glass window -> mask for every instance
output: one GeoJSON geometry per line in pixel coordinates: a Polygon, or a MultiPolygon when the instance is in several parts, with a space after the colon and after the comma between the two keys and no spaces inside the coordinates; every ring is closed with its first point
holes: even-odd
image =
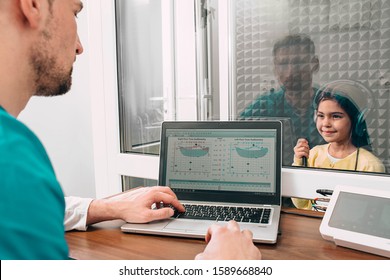
{"type": "MultiPolygon", "coordinates": [[[[390,2],[383,0],[353,0],[347,1],[309,0],[271,0],[257,1],[237,0],[231,2],[231,34],[233,67],[231,77],[234,82],[231,91],[235,104],[232,114],[233,119],[279,118],[284,122],[284,167],[293,165],[370,172],[390,172],[390,118],[390,2]],[[309,148],[318,147],[310,152],[310,157],[302,160],[301,153],[294,158],[294,148],[299,138],[307,139],[309,148]]],[[[307,146],[301,144],[300,151],[306,150],[307,146]]]]}
{"type": "Polygon", "coordinates": [[[174,1],[143,0],[116,0],[118,56],[118,70],[121,152],[126,153],[131,152],[159,154],[160,123],[165,120],[219,120],[223,111],[232,120],[241,119],[278,118],[284,123],[284,167],[303,166],[383,173],[390,172],[390,30],[390,2],[383,0],[359,0],[341,1],[319,0],[240,0],[221,2],[214,0],[174,1]],[[294,157],[294,148],[300,138],[308,140],[303,152],[294,157]],[[230,32],[227,40],[221,41],[222,22],[228,22],[230,32]],[[225,83],[230,85],[229,100],[221,89],[225,83]],[[220,55],[220,50],[225,49],[227,44],[220,42],[228,42],[229,58],[220,55]],[[301,158],[306,148],[315,148],[311,154],[301,158]],[[229,80],[220,78],[223,71],[229,73],[229,80]],[[341,140],[349,136],[351,140],[344,147],[341,140]],[[317,158],[321,156],[325,160],[318,162],[313,161],[314,151],[317,158]],[[325,104],[332,105],[330,109],[325,104]]]}
{"type": "Polygon", "coordinates": [[[212,24],[216,19],[215,9],[211,7],[217,2],[216,0],[204,1],[184,1],[136,0],[116,0],[117,55],[118,66],[119,102],[121,149],[122,153],[135,153],[158,154],[161,123],[165,120],[195,120],[218,119],[219,110],[218,71],[218,56],[211,54],[218,51],[217,34],[218,25],[212,24]]]}
{"type": "Polygon", "coordinates": [[[125,191],[135,188],[143,186],[156,186],[158,185],[157,180],[150,179],[144,178],[135,177],[127,176],[122,176],[122,190],[125,191]]]}
{"type": "MultiPolygon", "coordinates": [[[[173,90],[164,90],[169,86],[164,72],[173,72],[171,61],[164,61],[165,44],[172,48],[170,36],[171,32],[170,27],[163,24],[163,10],[162,1],[156,0],[133,0],[129,1],[116,1],[117,25],[118,71],[121,151],[125,153],[132,152],[158,154],[159,150],[158,144],[160,136],[160,127],[163,120],[168,119],[174,114],[173,108],[168,103],[174,95],[173,90]]],[[[170,53],[168,53],[168,59],[170,59],[170,53]]]]}

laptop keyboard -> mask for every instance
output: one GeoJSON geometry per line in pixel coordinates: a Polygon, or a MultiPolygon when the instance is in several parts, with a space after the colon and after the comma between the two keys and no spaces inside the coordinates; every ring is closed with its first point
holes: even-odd
{"type": "Polygon", "coordinates": [[[238,222],[256,223],[267,224],[269,223],[271,211],[271,208],[257,208],[241,207],[221,206],[199,205],[187,204],[183,204],[186,209],[186,212],[178,212],[176,211],[173,217],[183,219],[197,219],[204,220],[227,221],[234,220],[238,222]]]}

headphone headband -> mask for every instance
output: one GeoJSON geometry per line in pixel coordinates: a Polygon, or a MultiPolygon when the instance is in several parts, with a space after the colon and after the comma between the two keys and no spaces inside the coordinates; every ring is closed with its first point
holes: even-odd
{"type": "Polygon", "coordinates": [[[336,80],[328,83],[323,86],[318,90],[314,99],[315,104],[314,104],[317,109],[319,100],[318,99],[320,94],[324,92],[328,92],[333,96],[340,96],[348,99],[351,103],[355,105],[359,112],[366,112],[372,108],[372,93],[366,86],[359,82],[351,80],[336,80]]]}

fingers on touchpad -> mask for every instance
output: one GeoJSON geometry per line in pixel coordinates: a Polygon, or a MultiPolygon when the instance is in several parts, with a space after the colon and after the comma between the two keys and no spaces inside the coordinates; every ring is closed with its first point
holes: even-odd
{"type": "Polygon", "coordinates": [[[216,222],[208,221],[200,221],[182,220],[176,219],[178,220],[174,220],[167,225],[164,229],[167,230],[182,230],[188,232],[201,232],[205,234],[210,226],[216,222]]]}

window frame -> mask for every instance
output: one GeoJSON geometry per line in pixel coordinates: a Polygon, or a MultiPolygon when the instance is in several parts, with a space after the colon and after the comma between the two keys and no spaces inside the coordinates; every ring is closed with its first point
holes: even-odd
{"type": "MultiPolygon", "coordinates": [[[[96,0],[93,5],[89,5],[89,15],[88,19],[89,31],[89,45],[93,46],[88,50],[90,67],[89,89],[94,96],[91,100],[92,122],[96,192],[96,197],[105,197],[122,191],[122,175],[157,180],[159,161],[158,156],[138,154],[121,154],[120,147],[117,72],[116,53],[115,8],[114,1],[96,0]]],[[[317,196],[316,189],[321,188],[333,189],[337,185],[371,186],[387,190],[390,185],[390,176],[379,174],[365,174],[341,171],[314,170],[282,167],[282,195],[288,196],[312,198],[317,196]]],[[[219,54],[220,114],[221,120],[228,120],[233,105],[229,98],[229,94],[233,85],[229,83],[231,61],[229,57],[230,50],[229,33],[230,28],[228,18],[230,1],[219,0],[219,29],[220,50],[219,54]]]]}

